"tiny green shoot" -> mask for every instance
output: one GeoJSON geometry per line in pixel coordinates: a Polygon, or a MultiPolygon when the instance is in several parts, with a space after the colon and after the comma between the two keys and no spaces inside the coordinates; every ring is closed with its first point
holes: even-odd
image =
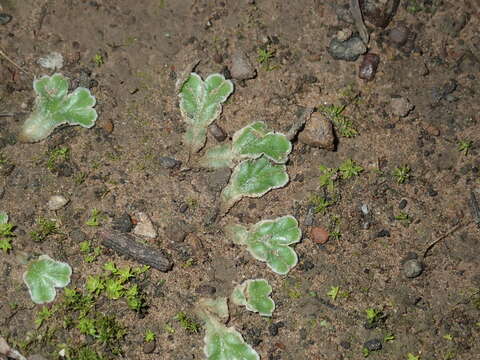
{"type": "Polygon", "coordinates": [[[383,339],[383,340],[386,344],[386,342],[394,341],[395,339],[395,335],[391,333],[386,333],[383,339]]]}
{"type": "Polygon", "coordinates": [[[334,301],[336,300],[340,290],[340,287],[338,286],[331,286],[330,290],[327,292],[327,296],[328,296],[334,301]]]}
{"type": "Polygon", "coordinates": [[[342,179],[348,179],[352,177],[357,176],[365,169],[359,165],[357,165],[355,161],[351,159],[347,159],[340,165],[339,169],[342,179]]]}
{"type": "Polygon", "coordinates": [[[324,105],[319,107],[319,111],[325,115],[326,117],[330,119],[341,136],[349,138],[358,135],[358,132],[353,125],[353,124],[343,113],[347,105],[340,105],[342,106],[331,104],[333,105],[324,105]]]}
{"type": "Polygon", "coordinates": [[[200,324],[191,318],[187,316],[188,315],[184,312],[178,312],[175,317],[175,321],[176,319],[180,324],[180,326],[190,333],[197,333],[201,327],[200,324]]]}
{"type": "Polygon", "coordinates": [[[92,211],[91,215],[88,220],[84,223],[87,225],[92,227],[99,226],[100,224],[101,211],[95,208],[92,211]]]}
{"type": "Polygon", "coordinates": [[[144,336],[144,341],[146,342],[150,342],[155,341],[156,337],[156,335],[152,330],[148,329],[147,329],[144,336]]]}
{"type": "Polygon", "coordinates": [[[275,53],[275,51],[261,48],[258,48],[257,52],[258,56],[257,55],[257,60],[262,66],[265,71],[271,71],[277,68],[277,66],[276,65],[272,65],[271,62],[273,60],[275,53]]]}
{"type": "Polygon", "coordinates": [[[373,324],[379,321],[382,315],[382,313],[380,310],[373,308],[369,308],[365,310],[367,319],[367,321],[369,324],[373,324]]]}
{"type": "Polygon", "coordinates": [[[472,148],[473,146],[473,142],[469,140],[460,140],[458,144],[458,151],[462,152],[466,157],[472,148]]]}
{"type": "Polygon", "coordinates": [[[421,360],[420,356],[416,356],[411,353],[408,353],[407,356],[407,360],[421,360]]]}
{"type": "Polygon", "coordinates": [[[101,54],[97,53],[96,53],[93,58],[92,60],[94,64],[98,67],[102,66],[105,62],[104,58],[101,54]]]}
{"type": "Polygon", "coordinates": [[[324,197],[319,195],[313,195],[309,202],[313,207],[314,211],[317,215],[317,213],[323,214],[326,212],[327,208],[335,204],[336,203],[332,200],[328,200],[324,197]]]}
{"type": "Polygon", "coordinates": [[[48,236],[58,233],[58,227],[56,221],[52,219],[38,218],[36,222],[35,230],[31,231],[29,234],[31,238],[34,242],[42,242],[46,240],[48,236]]]}
{"type": "Polygon", "coordinates": [[[406,182],[407,180],[411,178],[411,168],[407,165],[403,165],[405,166],[398,167],[394,169],[393,174],[393,175],[396,179],[397,183],[402,184],[406,182]]]}
{"type": "Polygon", "coordinates": [[[9,218],[6,212],[0,212],[0,248],[4,253],[8,253],[12,248],[11,240],[15,236],[13,233],[14,226],[10,223],[8,221],[9,218]]]}

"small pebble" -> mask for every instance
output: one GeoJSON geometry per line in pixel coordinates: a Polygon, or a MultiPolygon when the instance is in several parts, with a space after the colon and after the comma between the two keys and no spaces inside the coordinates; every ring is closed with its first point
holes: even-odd
{"type": "Polygon", "coordinates": [[[410,103],[409,99],[400,97],[398,98],[394,98],[392,99],[390,104],[392,112],[395,116],[405,117],[414,109],[414,105],[410,103]]]}
{"type": "Polygon", "coordinates": [[[227,137],[227,135],[223,129],[215,123],[213,123],[213,124],[209,126],[209,131],[215,139],[219,142],[223,142],[227,137]]]}
{"type": "Polygon", "coordinates": [[[408,39],[409,31],[407,27],[405,26],[398,26],[398,27],[391,29],[388,34],[388,38],[392,44],[398,47],[400,47],[404,45],[408,39]]]}
{"type": "Polygon", "coordinates": [[[404,275],[408,278],[414,278],[419,276],[423,271],[423,265],[419,260],[415,259],[411,259],[406,261],[403,265],[403,271],[404,275]]]}
{"type": "Polygon", "coordinates": [[[8,14],[4,13],[0,13],[0,25],[5,25],[9,23],[12,19],[12,16],[8,14]]]}
{"type": "Polygon", "coordinates": [[[155,352],[154,351],[156,347],[156,341],[154,340],[155,341],[151,341],[144,343],[143,347],[143,351],[145,354],[149,354],[153,352],[155,352]]]}
{"type": "Polygon", "coordinates": [[[54,210],[52,211],[58,210],[65,206],[68,202],[69,200],[64,197],[65,196],[59,195],[54,195],[52,196],[51,196],[47,203],[49,210],[54,210]]]}
{"type": "Polygon", "coordinates": [[[310,231],[310,236],[312,240],[313,241],[318,244],[324,244],[328,241],[329,237],[329,232],[323,228],[321,227],[315,226],[317,227],[312,227],[310,231]]]}
{"type": "Polygon", "coordinates": [[[255,69],[246,55],[242,50],[237,49],[232,56],[232,60],[230,68],[230,73],[233,78],[239,80],[245,80],[254,78],[257,74],[255,69]]]}
{"type": "Polygon", "coordinates": [[[112,222],[112,228],[123,233],[127,233],[131,231],[133,227],[133,223],[132,223],[130,215],[126,213],[124,213],[120,216],[115,218],[112,222]]]}
{"type": "Polygon", "coordinates": [[[153,224],[148,215],[142,212],[140,212],[136,214],[137,216],[138,222],[133,231],[135,235],[143,236],[149,238],[154,238],[157,236],[157,232],[154,227],[153,224]]]}
{"type": "Polygon", "coordinates": [[[157,158],[157,160],[161,167],[163,167],[169,169],[177,168],[181,166],[182,162],[178,160],[168,157],[164,157],[162,156],[157,158]]]}
{"type": "Polygon", "coordinates": [[[78,243],[85,241],[87,238],[87,236],[82,230],[78,229],[74,229],[69,233],[69,237],[73,242],[78,243]]]}
{"type": "Polygon", "coordinates": [[[336,37],[339,41],[343,42],[349,39],[352,35],[352,30],[348,28],[342,30],[337,33],[336,37]]]}
{"type": "Polygon", "coordinates": [[[380,237],[390,237],[390,233],[387,229],[383,229],[379,231],[376,236],[377,238],[380,237]]]}
{"type": "Polygon", "coordinates": [[[369,81],[373,80],[375,77],[380,60],[379,56],[373,53],[369,53],[364,56],[361,64],[359,68],[359,77],[364,80],[369,81]]]}
{"type": "Polygon", "coordinates": [[[216,288],[213,286],[207,284],[203,284],[203,285],[198,286],[195,290],[196,293],[200,295],[208,295],[210,296],[215,294],[216,292],[216,288]]]}
{"type": "Polygon", "coordinates": [[[268,328],[269,335],[272,336],[277,336],[278,334],[278,325],[274,323],[272,323],[268,328]]]}
{"type": "Polygon", "coordinates": [[[331,40],[327,50],[330,55],[335,59],[338,60],[353,61],[357,60],[359,56],[367,51],[367,48],[363,42],[359,37],[354,36],[346,41],[342,42],[335,38],[331,40]]]}
{"type": "Polygon", "coordinates": [[[407,201],[406,199],[402,199],[399,203],[398,208],[400,209],[404,209],[407,205],[407,201]]]}
{"type": "Polygon", "coordinates": [[[309,120],[307,122],[304,129],[298,136],[299,141],[310,146],[316,147],[332,151],[335,149],[335,137],[333,131],[333,126],[331,122],[325,117],[319,113],[313,113],[309,120]]]}
{"type": "Polygon", "coordinates": [[[372,339],[367,341],[366,341],[363,346],[365,348],[369,350],[370,351],[377,351],[382,349],[382,344],[380,340],[378,339],[372,339]]]}
{"type": "Polygon", "coordinates": [[[213,61],[218,64],[222,63],[223,59],[222,55],[221,54],[217,52],[218,53],[215,53],[213,57],[213,61]]]}
{"type": "Polygon", "coordinates": [[[189,207],[187,203],[182,203],[179,209],[180,214],[181,213],[185,213],[188,209],[189,207]]]}

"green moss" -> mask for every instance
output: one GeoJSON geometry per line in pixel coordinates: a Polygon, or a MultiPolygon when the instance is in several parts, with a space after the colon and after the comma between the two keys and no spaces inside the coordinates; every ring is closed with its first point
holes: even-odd
{"type": "Polygon", "coordinates": [[[58,227],[56,221],[51,219],[42,218],[38,218],[36,222],[35,230],[31,231],[29,235],[34,242],[42,242],[46,240],[48,236],[58,233],[58,227]]]}

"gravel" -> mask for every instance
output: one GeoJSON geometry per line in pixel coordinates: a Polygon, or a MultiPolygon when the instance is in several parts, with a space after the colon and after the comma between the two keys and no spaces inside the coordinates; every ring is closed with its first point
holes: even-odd
{"type": "Polygon", "coordinates": [[[367,48],[363,42],[359,37],[355,36],[343,42],[335,38],[331,40],[327,50],[332,57],[337,60],[354,61],[358,59],[358,57],[366,52],[367,48]]]}

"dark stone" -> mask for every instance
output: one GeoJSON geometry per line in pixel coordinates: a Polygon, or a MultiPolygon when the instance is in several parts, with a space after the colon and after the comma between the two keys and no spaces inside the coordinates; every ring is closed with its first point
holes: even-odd
{"type": "Polygon", "coordinates": [[[127,233],[131,231],[133,227],[132,220],[131,222],[131,218],[128,213],[123,213],[122,215],[113,219],[112,224],[112,228],[123,233],[127,233]]]}
{"type": "Polygon", "coordinates": [[[360,55],[364,54],[367,50],[367,48],[363,42],[359,37],[354,36],[346,41],[342,42],[337,39],[332,39],[328,47],[327,51],[334,59],[338,60],[353,61],[357,60],[360,55]]]}
{"type": "Polygon", "coordinates": [[[376,235],[377,238],[384,237],[390,237],[390,233],[387,229],[383,229],[379,231],[376,235]]]}
{"type": "Polygon", "coordinates": [[[364,19],[377,27],[384,28],[389,24],[396,12],[398,8],[400,0],[360,0],[360,5],[361,9],[364,19]]]}
{"type": "Polygon", "coordinates": [[[187,203],[182,203],[179,209],[180,214],[181,213],[185,213],[188,209],[189,207],[187,203]]]}
{"type": "Polygon", "coordinates": [[[314,264],[309,260],[305,260],[299,264],[299,269],[303,271],[308,271],[314,268],[314,264]]]}
{"type": "Polygon", "coordinates": [[[5,25],[9,23],[12,19],[12,16],[8,14],[4,13],[0,13],[0,25],[5,25]]]}
{"type": "Polygon", "coordinates": [[[380,59],[378,55],[371,53],[369,53],[364,56],[361,64],[359,68],[359,77],[364,80],[369,81],[373,80],[375,77],[379,63],[380,63],[380,59]]]}
{"type": "Polygon", "coordinates": [[[215,139],[216,140],[219,142],[223,142],[227,137],[227,135],[225,131],[219,126],[215,123],[213,123],[213,124],[209,126],[209,131],[215,139]]]}
{"type": "Polygon", "coordinates": [[[351,348],[351,343],[347,341],[341,341],[340,344],[341,347],[347,350],[351,348]]]}
{"type": "Polygon", "coordinates": [[[434,188],[430,186],[428,189],[428,194],[430,197],[434,197],[438,195],[438,192],[437,191],[433,189],[434,188]]]}
{"type": "Polygon", "coordinates": [[[157,158],[157,161],[160,166],[164,168],[171,169],[177,168],[181,166],[182,162],[173,158],[160,156],[160,157],[157,158]]]}
{"type": "Polygon", "coordinates": [[[268,329],[269,335],[272,336],[277,336],[278,334],[279,328],[277,324],[273,323],[268,327],[268,329]]]}
{"type": "Polygon", "coordinates": [[[156,347],[156,341],[154,340],[155,341],[150,341],[145,343],[143,346],[143,351],[146,355],[147,354],[153,353],[156,347]]]}
{"type": "Polygon", "coordinates": [[[404,209],[407,205],[407,201],[406,199],[402,199],[399,204],[398,207],[400,209],[404,209]]]}
{"type": "Polygon", "coordinates": [[[377,339],[372,339],[367,341],[366,341],[363,346],[365,348],[369,350],[370,351],[377,351],[382,349],[382,345],[381,340],[377,339]]]}

